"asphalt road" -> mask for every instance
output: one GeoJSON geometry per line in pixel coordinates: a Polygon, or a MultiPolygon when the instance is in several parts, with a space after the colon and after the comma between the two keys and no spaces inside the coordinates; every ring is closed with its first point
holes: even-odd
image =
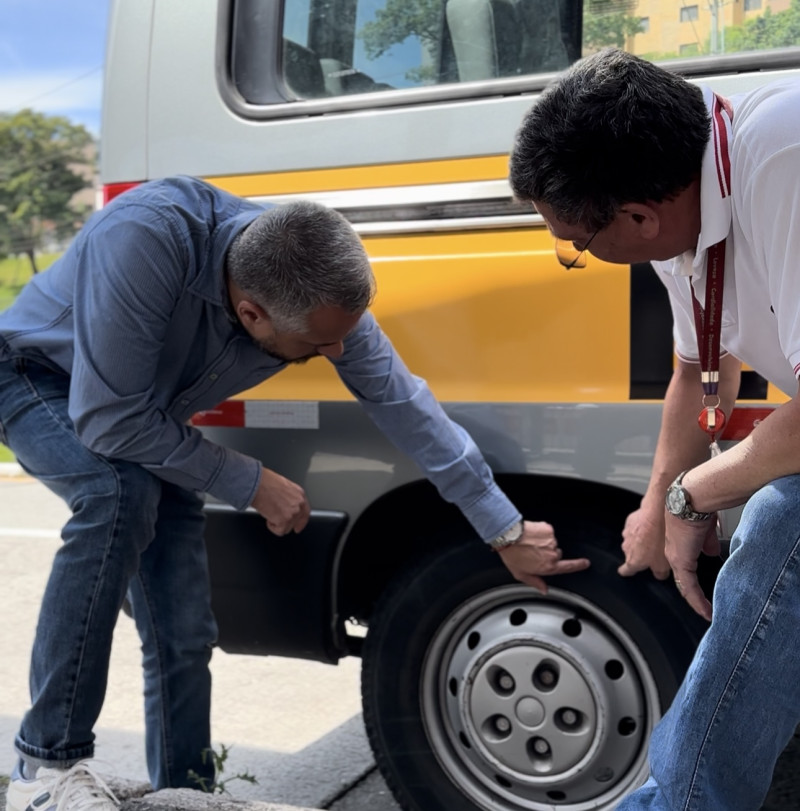
{"type": "MultiPolygon", "coordinates": [[[[332,811],[401,811],[375,768],[360,716],[359,661],[349,658],[337,666],[272,657],[232,656],[217,650],[212,661],[213,691],[212,725],[215,747],[231,747],[222,777],[232,778],[226,786],[233,798],[332,811]],[[256,776],[255,786],[234,778],[245,771],[256,776]]],[[[0,565],[3,573],[4,619],[0,627],[0,742],[0,775],[8,775],[14,763],[12,740],[28,702],[27,669],[39,602],[51,558],[60,543],[58,532],[68,512],[61,502],[36,482],[20,478],[4,478],[0,471],[0,565]]],[[[131,780],[146,781],[138,640],[131,620],[122,615],[116,631],[107,698],[97,729],[97,755],[106,771],[131,780]]],[[[795,737],[779,762],[771,792],[761,811],[798,811],[800,807],[800,737],[795,737]]],[[[5,811],[4,790],[0,780],[0,811],[5,811]]]]}

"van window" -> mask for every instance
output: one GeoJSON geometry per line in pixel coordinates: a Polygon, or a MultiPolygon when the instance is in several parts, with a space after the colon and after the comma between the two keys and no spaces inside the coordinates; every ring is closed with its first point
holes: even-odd
{"type": "MultiPolygon", "coordinates": [[[[550,72],[563,69],[580,54],[579,30],[568,0],[362,0],[285,0],[283,20],[282,77],[290,98],[311,99],[370,92],[379,92],[550,72]]],[[[234,71],[247,76],[234,75],[234,83],[248,102],[258,102],[266,94],[255,85],[253,64],[264,58],[259,54],[240,53],[243,46],[261,50],[253,41],[253,21],[258,14],[259,0],[238,0],[237,6],[247,8],[249,13],[234,14],[234,41],[239,49],[233,60],[234,71]]],[[[262,70],[263,81],[271,78],[262,70]]]]}
{"type": "Polygon", "coordinates": [[[735,52],[766,51],[800,45],[800,0],[774,0],[763,8],[754,2],[687,4],[681,0],[284,0],[281,19],[279,5],[271,0],[234,0],[233,82],[247,103],[263,104],[409,89],[431,86],[542,75],[562,70],[578,58],[608,46],[620,47],[657,62],[693,56],[704,60],[735,52]],[[279,43],[275,41],[276,31],[283,33],[279,43]]]}

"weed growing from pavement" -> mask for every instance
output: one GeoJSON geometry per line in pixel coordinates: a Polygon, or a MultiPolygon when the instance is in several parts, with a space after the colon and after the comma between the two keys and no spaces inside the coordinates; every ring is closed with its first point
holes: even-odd
{"type": "Polygon", "coordinates": [[[219,752],[212,748],[204,749],[202,753],[202,761],[205,765],[210,758],[215,770],[215,778],[213,782],[197,774],[194,770],[189,770],[188,777],[197,784],[198,789],[207,793],[215,794],[230,793],[226,786],[237,779],[254,785],[258,783],[255,776],[246,771],[221,779],[221,776],[225,770],[225,765],[232,747],[221,744],[219,752]]]}

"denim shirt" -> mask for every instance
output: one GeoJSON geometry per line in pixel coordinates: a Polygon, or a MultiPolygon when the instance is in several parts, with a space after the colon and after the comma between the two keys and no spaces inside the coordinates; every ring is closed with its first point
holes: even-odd
{"type": "MultiPolygon", "coordinates": [[[[224,269],[226,253],[235,236],[265,209],[193,178],[177,177],[154,181],[125,193],[91,218],[62,257],[48,271],[32,278],[11,308],[0,315],[0,334],[12,357],[28,357],[71,375],[69,412],[80,440],[99,455],[136,462],[168,482],[209,494],[242,510],[252,502],[262,473],[260,461],[211,442],[187,422],[191,416],[265,380],[285,368],[287,364],[260,351],[233,314],[227,293],[224,269]]],[[[485,461],[466,431],[448,418],[422,379],[410,373],[370,313],[365,314],[344,341],[344,353],[333,362],[344,383],[391,442],[415,460],[444,498],[456,504],[485,541],[497,536],[519,519],[519,512],[498,488],[485,461]]]]}

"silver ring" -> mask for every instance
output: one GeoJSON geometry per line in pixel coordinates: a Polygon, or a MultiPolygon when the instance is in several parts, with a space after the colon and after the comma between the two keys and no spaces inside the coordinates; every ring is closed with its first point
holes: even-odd
{"type": "Polygon", "coordinates": [[[683,586],[680,580],[676,579],[674,581],[677,588],[681,591],[683,590],[683,586]]]}

